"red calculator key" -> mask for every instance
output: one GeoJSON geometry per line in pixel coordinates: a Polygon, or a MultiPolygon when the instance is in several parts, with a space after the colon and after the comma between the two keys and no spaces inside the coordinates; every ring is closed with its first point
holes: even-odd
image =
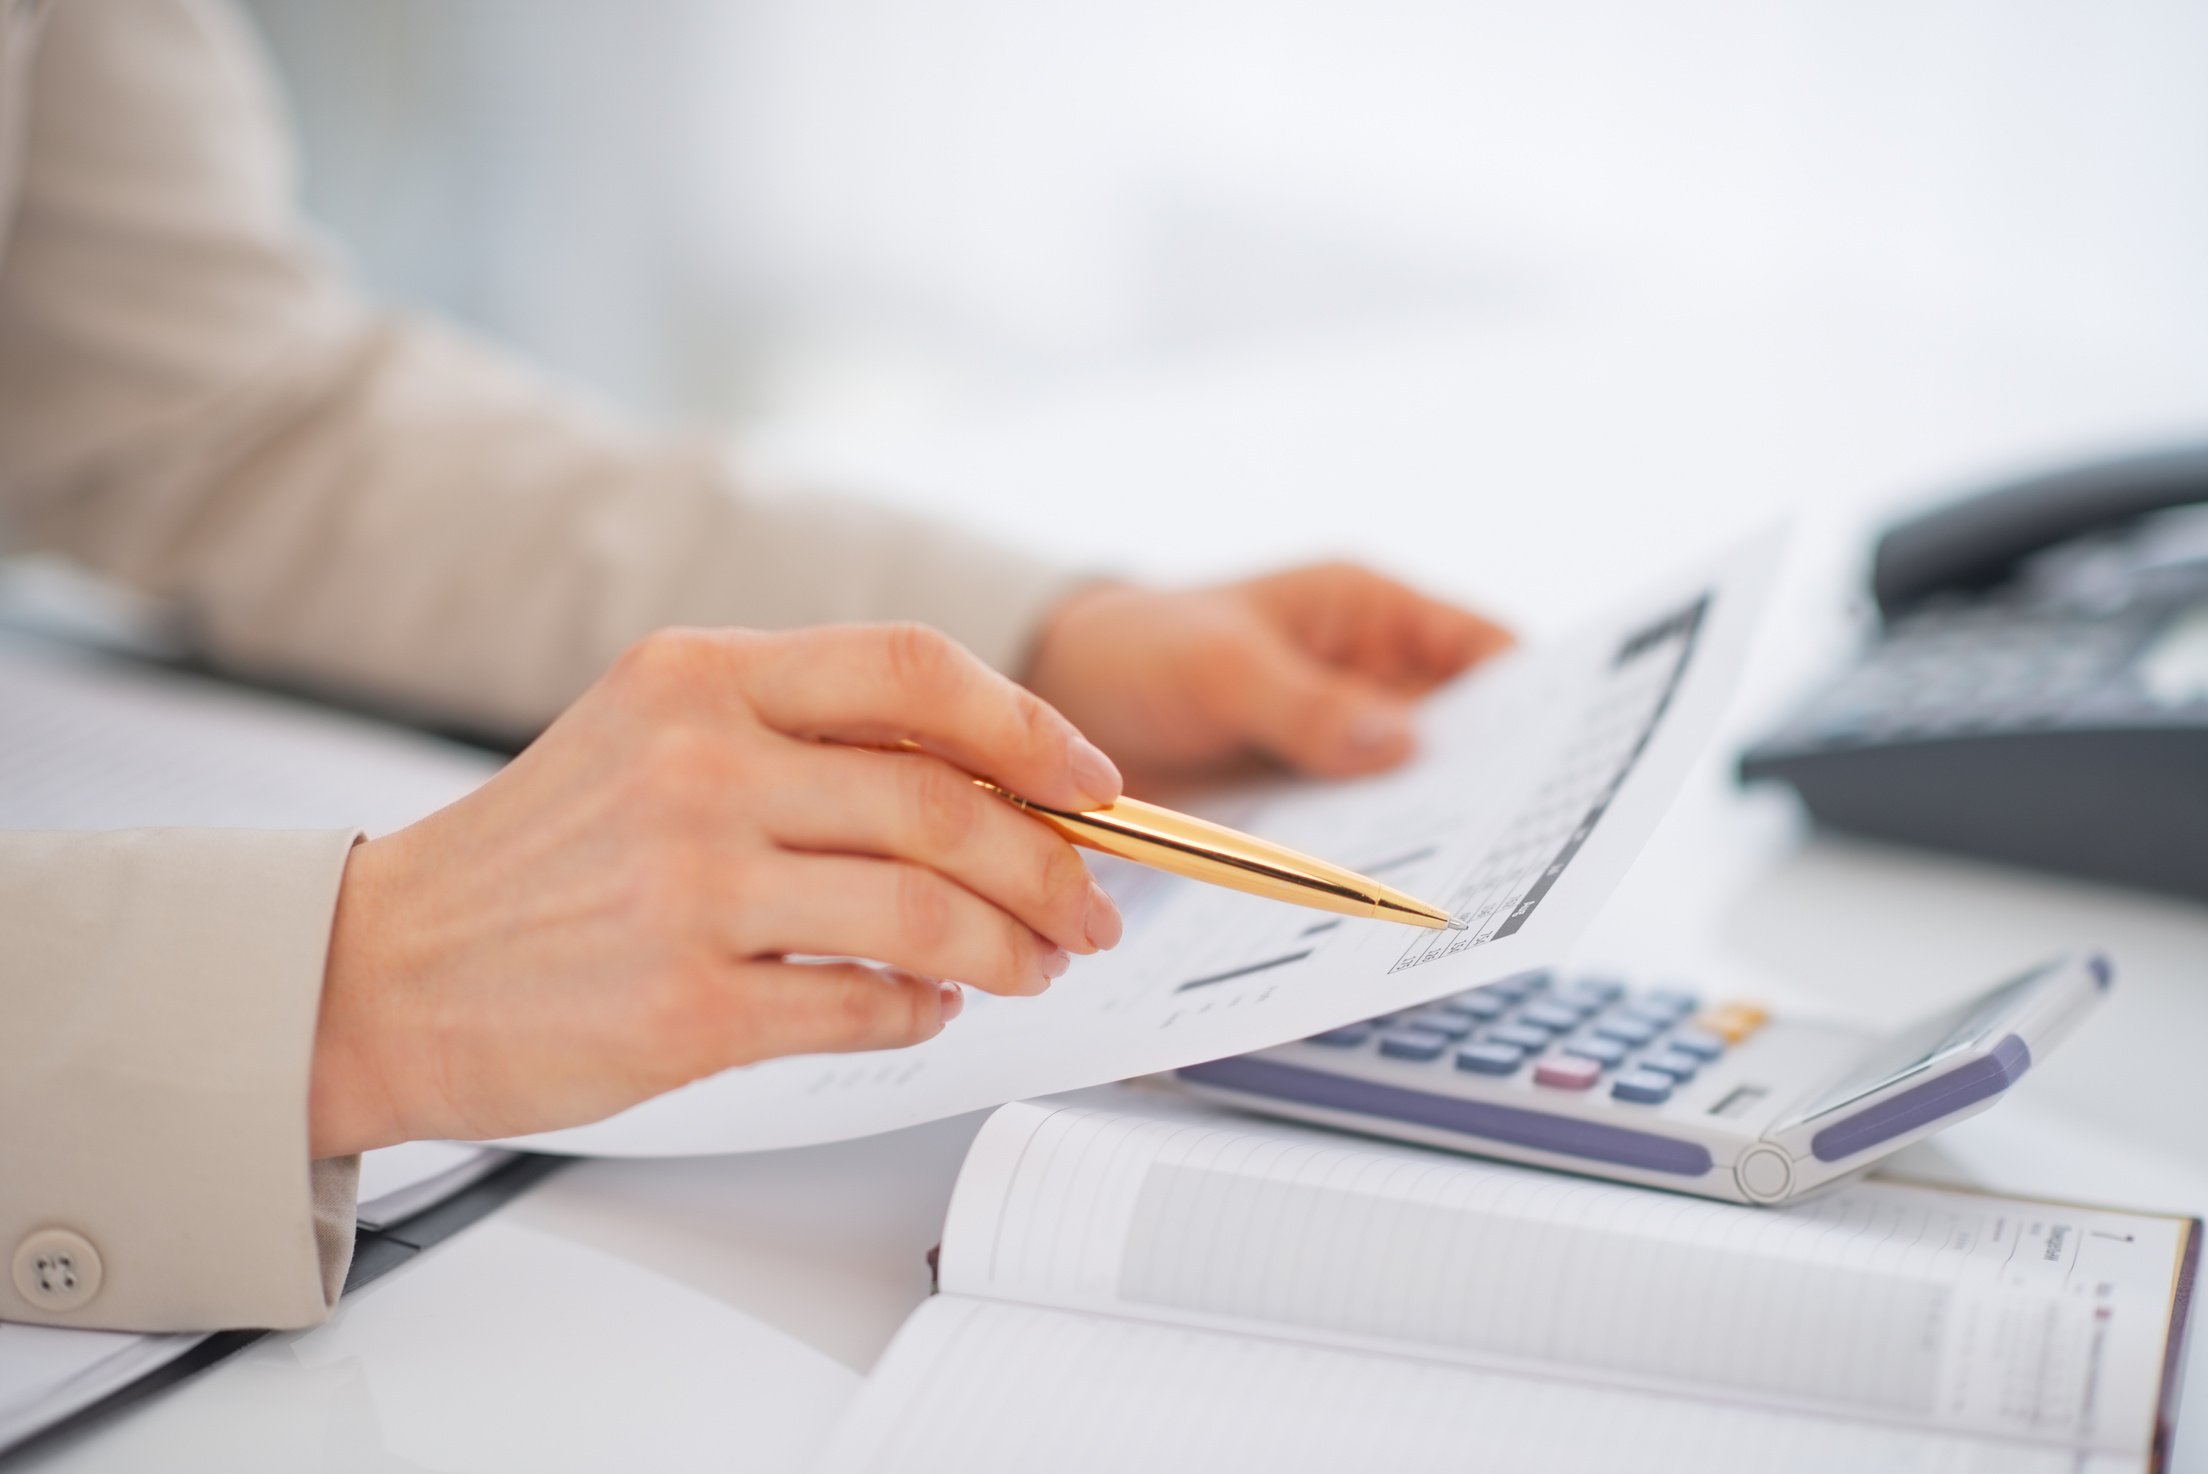
{"type": "Polygon", "coordinates": [[[1570,1055],[1559,1055],[1542,1061],[1536,1068],[1534,1079],[1538,1085],[1561,1089],[1582,1090],[1591,1088],[1601,1076],[1604,1068],[1596,1060],[1570,1055]]]}

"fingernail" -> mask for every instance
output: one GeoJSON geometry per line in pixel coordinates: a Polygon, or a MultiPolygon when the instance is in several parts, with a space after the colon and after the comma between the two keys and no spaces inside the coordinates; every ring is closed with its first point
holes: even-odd
{"type": "Polygon", "coordinates": [[[1076,737],[1070,745],[1069,764],[1076,786],[1086,798],[1090,807],[1100,807],[1113,801],[1119,796],[1123,781],[1119,770],[1102,751],[1086,740],[1076,737]]]}
{"type": "Polygon", "coordinates": [[[1361,751],[1372,751],[1394,746],[1408,739],[1410,732],[1409,718],[1402,712],[1386,708],[1370,708],[1355,717],[1348,732],[1351,746],[1361,751]]]}
{"type": "Polygon", "coordinates": [[[939,984],[941,999],[941,1018],[946,1024],[959,1016],[963,1009],[964,997],[962,989],[956,982],[942,980],[939,984]]]}
{"type": "Polygon", "coordinates": [[[1070,967],[1071,955],[1063,948],[1057,948],[1044,955],[1040,963],[1040,970],[1044,978],[1054,980],[1064,975],[1070,967]]]}
{"type": "Polygon", "coordinates": [[[1105,891],[1092,881],[1090,885],[1084,927],[1085,937],[1090,946],[1100,951],[1113,947],[1121,939],[1123,932],[1123,921],[1116,905],[1105,891]]]}

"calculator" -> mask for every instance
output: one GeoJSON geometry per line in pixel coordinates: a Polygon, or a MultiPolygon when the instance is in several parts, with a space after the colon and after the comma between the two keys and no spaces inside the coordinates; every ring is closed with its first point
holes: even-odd
{"type": "Polygon", "coordinates": [[[1194,1091],[1244,1108],[1413,1142],[1745,1203],[1783,1203],[1854,1173],[1945,1126],[1990,1107],[2107,995],[2113,970],[2101,954],[2082,954],[2050,961],[1916,1025],[1885,1034],[1774,1014],[1753,1002],[1706,1000],[1688,987],[1633,988],[1617,978],[1532,971],[1470,989],[1422,1007],[1334,1029],[1295,1043],[1184,1068],[1178,1078],[1194,1091]]]}

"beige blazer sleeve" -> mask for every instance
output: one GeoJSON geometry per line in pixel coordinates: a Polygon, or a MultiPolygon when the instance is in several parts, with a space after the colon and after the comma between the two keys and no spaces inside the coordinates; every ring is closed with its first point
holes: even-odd
{"type": "MultiPolygon", "coordinates": [[[[252,35],[220,0],[18,0],[0,16],[0,540],[64,556],[168,601],[217,662],[481,729],[526,735],[549,718],[639,634],[673,623],[773,626],[898,616],[937,624],[1001,667],[1013,668],[1065,576],[937,525],[839,501],[775,496],[737,484],[716,444],[646,435],[561,392],[480,342],[362,304],[295,214],[282,114],[252,35]]],[[[0,1317],[131,1328],[303,1323],[328,1306],[349,1248],[349,1165],[305,1161],[308,1042],[347,836],[166,833],[0,836],[0,1256],[0,1317]],[[94,1257],[98,1289],[75,1300],[94,1257]]]]}
{"type": "Polygon", "coordinates": [[[309,1166],[306,1127],[307,1073],[329,925],[351,833],[139,831],[118,834],[0,832],[0,1009],[0,1247],[9,1271],[0,1282],[0,1319],[147,1330],[309,1325],[334,1303],[350,1255],[356,1158],[309,1166]]]}

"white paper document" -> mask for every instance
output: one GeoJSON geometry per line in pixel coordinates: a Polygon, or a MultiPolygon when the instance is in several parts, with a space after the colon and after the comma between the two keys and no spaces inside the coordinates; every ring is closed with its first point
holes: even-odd
{"type": "Polygon", "coordinates": [[[869,1134],[1015,1100],[1174,1068],[1265,1047],[1427,1000],[1526,966],[1560,960],[1627,870],[1719,721],[1743,662],[1778,544],[1775,535],[1655,592],[1572,639],[1493,660],[1430,699],[1421,711],[1421,754],[1398,772],[1356,782],[1291,784],[1226,802],[1214,814],[1243,829],[1354,868],[1469,918],[1469,930],[1438,932],[1294,907],[1124,865],[1103,872],[1128,913],[1128,936],[1112,954],[1082,960],[1042,998],[996,999],[968,989],[967,1012],[933,1041],[905,1051],[782,1059],[727,1072],[590,1126],[522,1140],[533,1148],[603,1155],[689,1154],[785,1147],[869,1134]]]}

